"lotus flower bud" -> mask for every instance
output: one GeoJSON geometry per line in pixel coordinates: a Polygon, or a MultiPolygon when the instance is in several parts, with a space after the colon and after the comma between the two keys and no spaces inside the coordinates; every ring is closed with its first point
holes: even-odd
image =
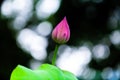
{"type": "Polygon", "coordinates": [[[70,31],[68,23],[66,19],[66,17],[64,17],[64,18],[55,28],[52,33],[52,39],[57,43],[61,44],[65,43],[69,40],[70,36],[70,31]]]}

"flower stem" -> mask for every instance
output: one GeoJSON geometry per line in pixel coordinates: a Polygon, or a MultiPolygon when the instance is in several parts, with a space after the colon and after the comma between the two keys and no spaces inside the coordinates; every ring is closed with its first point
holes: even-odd
{"type": "Polygon", "coordinates": [[[59,48],[59,44],[56,44],[55,50],[53,56],[52,61],[52,65],[55,65],[56,60],[57,56],[58,48],[59,48]]]}

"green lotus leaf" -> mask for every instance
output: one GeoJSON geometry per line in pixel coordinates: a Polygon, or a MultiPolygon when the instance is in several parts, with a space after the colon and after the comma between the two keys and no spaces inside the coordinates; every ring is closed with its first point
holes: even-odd
{"type": "Polygon", "coordinates": [[[73,74],[67,71],[62,70],[63,74],[64,74],[65,80],[78,80],[73,74]]]}
{"type": "Polygon", "coordinates": [[[19,65],[13,70],[13,71],[11,75],[11,76],[10,80],[40,80],[40,77],[31,70],[23,66],[19,65]]]}
{"type": "Polygon", "coordinates": [[[17,66],[13,71],[11,75],[10,80],[77,80],[77,78],[71,73],[67,71],[64,71],[57,67],[49,64],[43,64],[36,70],[32,70],[20,65],[17,66]]]}
{"type": "Polygon", "coordinates": [[[65,80],[64,74],[63,73],[58,67],[48,64],[44,64],[42,65],[37,69],[42,70],[44,70],[48,72],[51,77],[52,75],[52,80],[65,80]]]}

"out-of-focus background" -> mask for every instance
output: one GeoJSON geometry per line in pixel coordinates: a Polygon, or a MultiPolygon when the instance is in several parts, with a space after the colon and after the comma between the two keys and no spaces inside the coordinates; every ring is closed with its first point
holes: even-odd
{"type": "Polygon", "coordinates": [[[51,38],[51,33],[55,26],[66,16],[68,23],[70,27],[71,35],[70,40],[65,44],[60,46],[57,60],[56,65],[62,69],[67,70],[75,74],[79,80],[116,80],[120,79],[120,0],[1,0],[0,4],[1,8],[0,27],[0,80],[10,80],[10,75],[13,69],[19,64],[27,67],[32,69],[36,69],[40,65],[44,63],[51,63],[52,56],[55,46],[55,42],[51,38]]]}

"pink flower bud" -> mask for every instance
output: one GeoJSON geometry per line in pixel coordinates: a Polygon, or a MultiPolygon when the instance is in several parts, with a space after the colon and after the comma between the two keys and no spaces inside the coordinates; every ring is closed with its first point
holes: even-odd
{"type": "Polygon", "coordinates": [[[57,43],[61,44],[65,43],[69,40],[70,36],[70,31],[69,26],[67,22],[66,17],[64,17],[64,18],[55,28],[52,33],[52,39],[57,43]]]}

